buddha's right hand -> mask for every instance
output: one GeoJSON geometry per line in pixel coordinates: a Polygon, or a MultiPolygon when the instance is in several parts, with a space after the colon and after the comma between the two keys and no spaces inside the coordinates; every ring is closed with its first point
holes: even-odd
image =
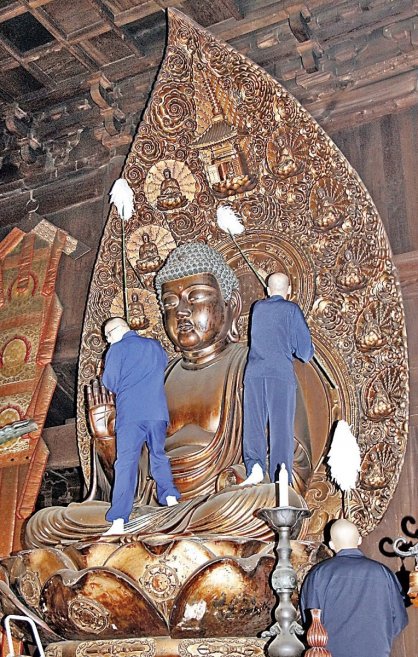
{"type": "Polygon", "coordinates": [[[113,438],[115,435],[115,404],[113,394],[107,390],[99,377],[90,384],[86,386],[86,392],[89,422],[91,431],[95,439],[100,439],[113,438]]]}

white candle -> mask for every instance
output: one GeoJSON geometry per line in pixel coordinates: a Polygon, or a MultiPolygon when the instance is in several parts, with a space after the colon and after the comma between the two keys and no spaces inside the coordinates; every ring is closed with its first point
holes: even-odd
{"type": "Polygon", "coordinates": [[[288,473],[284,463],[282,463],[279,473],[279,507],[289,506],[288,485],[288,473]]]}

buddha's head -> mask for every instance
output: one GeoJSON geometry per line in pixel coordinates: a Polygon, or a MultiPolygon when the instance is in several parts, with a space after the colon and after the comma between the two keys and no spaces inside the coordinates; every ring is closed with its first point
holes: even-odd
{"type": "Polygon", "coordinates": [[[237,323],[242,307],[238,279],[219,252],[203,243],[188,243],[178,247],[171,252],[165,264],[157,274],[155,281],[158,296],[163,310],[165,329],[176,349],[182,353],[184,360],[191,364],[199,365],[210,361],[227,346],[228,342],[235,342],[239,339],[237,323]]]}

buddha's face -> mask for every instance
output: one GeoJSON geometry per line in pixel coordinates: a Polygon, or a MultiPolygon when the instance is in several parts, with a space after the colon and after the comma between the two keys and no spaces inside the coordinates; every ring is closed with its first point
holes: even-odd
{"type": "Polygon", "coordinates": [[[177,348],[184,353],[206,354],[212,350],[221,348],[225,346],[227,335],[231,328],[232,320],[230,305],[225,303],[217,280],[212,274],[205,273],[192,275],[162,284],[162,300],[164,312],[164,320],[166,331],[170,339],[177,348]]]}

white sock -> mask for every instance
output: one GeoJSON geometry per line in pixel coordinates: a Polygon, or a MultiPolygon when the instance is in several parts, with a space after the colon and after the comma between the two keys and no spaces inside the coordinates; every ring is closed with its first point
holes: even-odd
{"type": "Polygon", "coordinates": [[[170,495],[166,497],[166,505],[169,506],[173,506],[178,504],[178,501],[175,496],[170,495]]]}
{"type": "Polygon", "coordinates": [[[253,465],[250,475],[240,484],[241,486],[257,484],[262,482],[264,478],[264,474],[260,464],[257,463],[253,465]]]}
{"type": "Polygon", "coordinates": [[[103,536],[116,535],[124,534],[124,519],[122,518],[118,518],[113,521],[111,526],[107,531],[103,533],[103,536]]]}

